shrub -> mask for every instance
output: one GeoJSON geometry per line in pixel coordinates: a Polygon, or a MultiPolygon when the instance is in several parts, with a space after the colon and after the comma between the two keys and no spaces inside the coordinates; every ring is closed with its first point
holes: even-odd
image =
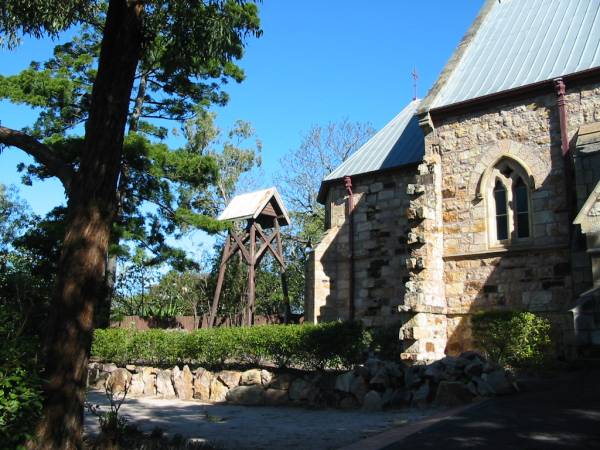
{"type": "Polygon", "coordinates": [[[327,368],[348,367],[360,360],[365,350],[365,334],[360,323],[334,322],[316,325],[267,325],[254,327],[202,329],[191,332],[164,330],[155,330],[139,331],[119,329],[96,329],[92,349],[92,357],[102,360],[114,362],[118,364],[135,363],[148,363],[156,365],[166,365],[192,363],[210,367],[221,367],[227,362],[258,364],[264,361],[270,361],[282,367],[291,366],[310,368],[327,368]]]}
{"type": "Polygon", "coordinates": [[[551,344],[550,333],[551,326],[548,320],[529,312],[486,312],[474,315],[472,319],[474,340],[479,347],[487,354],[489,358],[501,364],[506,364],[516,367],[522,367],[538,365],[544,362],[551,344]]]}
{"type": "Polygon", "coordinates": [[[400,323],[399,324],[372,328],[368,330],[369,340],[369,349],[380,358],[384,360],[397,361],[399,358],[403,350],[402,343],[399,338],[400,323]]]}
{"type": "Polygon", "coordinates": [[[38,374],[37,360],[38,346],[37,340],[33,337],[20,335],[16,330],[20,319],[16,313],[4,307],[0,307],[0,359],[0,440],[2,448],[21,448],[24,443],[34,430],[37,420],[41,413],[42,403],[41,383],[38,374]]]}

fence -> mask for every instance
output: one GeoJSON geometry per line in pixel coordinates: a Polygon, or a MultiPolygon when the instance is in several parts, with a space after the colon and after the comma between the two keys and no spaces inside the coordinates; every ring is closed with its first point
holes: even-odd
{"type": "MultiPolygon", "coordinates": [[[[111,321],[111,328],[133,328],[137,330],[145,330],[155,328],[193,330],[199,328],[208,328],[209,315],[203,315],[196,318],[193,316],[177,316],[173,318],[165,319],[148,318],[137,316],[124,316],[120,321],[111,321]]],[[[217,327],[241,326],[243,315],[229,317],[217,317],[217,327]]],[[[277,324],[284,323],[278,315],[265,316],[258,315],[254,317],[254,325],[277,324]]]]}

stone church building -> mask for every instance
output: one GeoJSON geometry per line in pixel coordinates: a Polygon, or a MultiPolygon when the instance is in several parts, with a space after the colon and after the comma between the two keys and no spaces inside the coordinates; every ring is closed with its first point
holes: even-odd
{"type": "Polygon", "coordinates": [[[595,261],[600,248],[600,0],[487,0],[426,98],[414,101],[322,182],[318,198],[326,207],[326,234],[311,255],[308,267],[305,318],[308,322],[359,319],[367,326],[397,326],[404,350],[401,357],[408,361],[431,360],[471,348],[470,316],[475,312],[491,310],[527,310],[546,315],[556,326],[562,351],[571,355],[579,345],[600,345],[600,308],[596,288],[600,283],[600,264],[595,261]]]}

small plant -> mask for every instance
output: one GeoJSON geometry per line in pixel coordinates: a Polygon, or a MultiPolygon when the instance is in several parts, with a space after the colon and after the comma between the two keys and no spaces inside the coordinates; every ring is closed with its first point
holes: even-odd
{"type": "Polygon", "coordinates": [[[130,383],[126,383],[122,392],[115,391],[113,384],[107,382],[105,388],[105,394],[109,402],[109,411],[101,411],[102,406],[98,404],[85,403],[86,409],[92,414],[98,418],[100,427],[102,434],[112,442],[117,443],[121,441],[128,427],[128,419],[124,416],[119,414],[119,411],[126,398],[129,389],[130,383]]]}
{"type": "Polygon", "coordinates": [[[474,315],[472,319],[473,329],[473,335],[477,346],[486,353],[489,358],[503,365],[510,365],[516,367],[536,366],[542,364],[548,356],[551,343],[550,332],[551,326],[548,320],[529,312],[487,312],[474,315]]]}

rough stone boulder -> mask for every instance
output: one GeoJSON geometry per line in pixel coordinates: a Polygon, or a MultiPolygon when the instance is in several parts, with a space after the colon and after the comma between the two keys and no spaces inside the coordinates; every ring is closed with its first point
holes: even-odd
{"type": "Polygon", "coordinates": [[[106,383],[110,375],[109,373],[105,372],[101,372],[98,376],[93,385],[91,385],[93,388],[98,389],[105,389],[106,383]]]}
{"type": "Polygon", "coordinates": [[[265,402],[265,391],[261,385],[247,385],[243,386],[238,386],[228,391],[226,395],[226,400],[231,403],[235,404],[251,406],[263,405],[265,402]]]}
{"type": "Polygon", "coordinates": [[[494,394],[499,395],[504,395],[509,394],[515,392],[515,386],[512,381],[510,377],[504,369],[500,369],[492,372],[486,373],[482,375],[482,379],[484,379],[491,388],[494,394]]]}
{"type": "Polygon", "coordinates": [[[306,380],[301,378],[298,378],[292,382],[289,389],[289,396],[290,400],[295,401],[312,401],[315,397],[318,390],[315,385],[306,380]]]}
{"type": "Polygon", "coordinates": [[[279,406],[287,404],[289,402],[288,391],[284,390],[268,388],[264,392],[265,404],[268,406],[279,406]]]}
{"type": "Polygon", "coordinates": [[[115,393],[121,393],[125,391],[129,386],[131,382],[132,374],[127,370],[123,368],[118,368],[111,372],[106,383],[107,389],[115,393]]]}
{"type": "Polygon", "coordinates": [[[152,396],[156,395],[156,382],[158,369],[150,367],[144,367],[142,370],[142,376],[144,387],[143,394],[145,395],[152,396]]]}
{"type": "Polygon", "coordinates": [[[381,411],[383,407],[383,402],[381,397],[379,393],[375,390],[371,390],[365,395],[362,408],[366,411],[381,411]]]}
{"type": "Polygon", "coordinates": [[[188,366],[185,365],[182,371],[176,365],[172,372],[172,380],[175,392],[178,398],[182,400],[191,400],[193,397],[193,376],[188,366]]]}
{"type": "Polygon", "coordinates": [[[431,394],[431,390],[429,380],[426,380],[420,387],[413,392],[412,403],[418,406],[424,405],[428,400],[431,394]]]}
{"type": "Polygon", "coordinates": [[[104,363],[106,364],[102,364],[102,371],[110,373],[118,369],[118,367],[113,363],[104,363]]]}
{"type": "Polygon", "coordinates": [[[171,379],[171,370],[160,370],[157,374],[156,381],[156,385],[157,395],[163,398],[168,399],[176,398],[175,392],[173,386],[171,379]]]}
{"type": "Polygon", "coordinates": [[[275,375],[269,384],[270,388],[282,390],[288,390],[293,379],[292,375],[287,373],[284,373],[275,375]]]}
{"type": "Polygon", "coordinates": [[[352,393],[360,403],[362,403],[366,394],[370,390],[368,385],[362,376],[355,376],[351,382],[350,387],[350,393],[352,393]]]}
{"type": "Polygon", "coordinates": [[[436,405],[450,407],[458,406],[472,401],[473,395],[465,383],[454,381],[441,381],[438,386],[435,401],[436,405]]]}
{"type": "Polygon", "coordinates": [[[194,393],[193,398],[205,401],[210,401],[210,388],[214,375],[209,371],[203,368],[200,368],[196,370],[193,387],[194,389],[194,393]]]}
{"type": "Polygon", "coordinates": [[[130,386],[128,392],[128,396],[140,396],[144,395],[144,382],[142,373],[136,373],[132,375],[130,386]]]}
{"type": "Polygon", "coordinates": [[[241,373],[237,371],[223,370],[216,375],[222,383],[226,385],[230,389],[238,386],[240,382],[241,377],[241,373]]]}
{"type": "Polygon", "coordinates": [[[342,392],[351,393],[351,386],[353,381],[355,377],[354,373],[351,371],[349,372],[343,373],[337,376],[335,382],[335,389],[342,392]]]}
{"type": "Polygon", "coordinates": [[[261,385],[262,381],[261,370],[257,369],[252,369],[246,371],[242,373],[239,384],[243,386],[257,385],[261,385]]]}
{"type": "Polygon", "coordinates": [[[87,386],[94,386],[99,379],[101,374],[101,372],[100,368],[95,365],[94,366],[90,365],[89,367],[88,365],[87,380],[87,386]]]}
{"type": "Polygon", "coordinates": [[[274,375],[270,372],[264,369],[262,369],[261,372],[261,382],[263,386],[269,386],[270,382],[271,383],[273,376],[274,375]]]}
{"type": "Polygon", "coordinates": [[[227,393],[229,391],[228,387],[221,382],[217,377],[213,377],[211,381],[210,388],[210,395],[209,400],[216,402],[225,402],[227,393]]]}

